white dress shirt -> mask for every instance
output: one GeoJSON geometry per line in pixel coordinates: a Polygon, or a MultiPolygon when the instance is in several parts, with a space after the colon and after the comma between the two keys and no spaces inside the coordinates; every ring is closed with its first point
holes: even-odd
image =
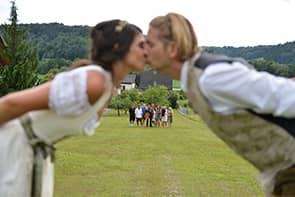
{"type": "MultiPolygon", "coordinates": [[[[208,100],[214,111],[226,114],[230,114],[242,109],[251,109],[256,112],[260,113],[271,114],[275,116],[290,117],[295,117],[295,81],[285,78],[272,75],[266,72],[260,72],[250,69],[241,63],[239,62],[229,63],[224,62],[220,63],[214,63],[217,65],[211,65],[206,68],[202,74],[199,80],[200,89],[202,93],[208,100]]],[[[184,91],[187,91],[187,75],[189,63],[186,61],[183,66],[181,73],[181,86],[184,91]]]]}

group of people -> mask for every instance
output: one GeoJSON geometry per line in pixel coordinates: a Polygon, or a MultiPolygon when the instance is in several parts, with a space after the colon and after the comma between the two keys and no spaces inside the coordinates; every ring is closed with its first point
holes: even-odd
{"type": "Polygon", "coordinates": [[[172,127],[173,119],[173,111],[172,107],[160,106],[162,105],[146,104],[148,105],[142,104],[143,105],[138,104],[137,107],[133,106],[132,105],[129,109],[129,120],[130,126],[134,126],[135,122],[138,127],[155,127],[160,128],[160,127],[164,128],[166,127],[170,128],[172,127]]]}
{"type": "Polygon", "coordinates": [[[254,166],[261,172],[260,181],[267,196],[295,196],[294,166],[295,162],[295,128],[293,124],[295,115],[295,82],[292,80],[257,71],[243,59],[233,58],[205,53],[200,47],[192,25],[189,20],[180,14],[174,13],[169,13],[163,16],[158,16],[151,20],[146,38],[138,27],[123,20],[112,20],[99,23],[91,29],[90,35],[91,41],[90,59],[74,63],[73,69],[57,74],[53,80],[33,88],[9,94],[0,99],[0,196],[28,197],[33,196],[53,196],[53,155],[54,149],[52,145],[68,136],[77,135],[92,135],[99,124],[103,110],[111,99],[113,87],[117,87],[127,74],[132,71],[143,71],[147,62],[154,69],[164,73],[177,80],[181,80],[181,86],[188,98],[190,104],[216,135],[238,154],[254,166]]]}

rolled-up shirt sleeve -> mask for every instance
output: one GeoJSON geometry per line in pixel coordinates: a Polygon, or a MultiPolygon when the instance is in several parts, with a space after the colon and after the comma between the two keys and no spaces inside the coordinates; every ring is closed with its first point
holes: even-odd
{"type": "Polygon", "coordinates": [[[199,80],[201,92],[208,100],[214,111],[229,114],[241,109],[250,109],[258,113],[273,114],[274,116],[291,117],[295,117],[295,81],[285,78],[272,75],[266,72],[258,72],[255,70],[249,68],[238,62],[234,62],[233,64],[223,63],[218,63],[215,65],[211,65],[206,68],[202,74],[199,80]]]}

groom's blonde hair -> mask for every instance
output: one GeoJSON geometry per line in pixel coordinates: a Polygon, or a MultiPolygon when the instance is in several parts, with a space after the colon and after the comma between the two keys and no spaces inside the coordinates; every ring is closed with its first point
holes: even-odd
{"type": "Polygon", "coordinates": [[[156,17],[151,21],[149,25],[154,28],[159,29],[160,33],[160,38],[164,43],[168,41],[174,41],[176,44],[179,50],[179,57],[178,55],[179,60],[184,61],[192,57],[202,49],[198,46],[198,43],[197,38],[192,25],[188,19],[181,15],[176,13],[168,13],[168,14],[164,16],[160,16],[156,17]]]}

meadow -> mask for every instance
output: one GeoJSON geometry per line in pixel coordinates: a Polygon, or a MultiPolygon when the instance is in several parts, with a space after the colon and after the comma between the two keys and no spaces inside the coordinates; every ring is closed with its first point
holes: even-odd
{"type": "Polygon", "coordinates": [[[258,172],[248,163],[238,156],[213,134],[196,115],[184,116],[176,112],[172,128],[162,128],[130,127],[128,120],[128,115],[117,116],[115,112],[109,112],[103,117],[101,125],[92,137],[72,137],[57,144],[57,149],[55,169],[55,197],[238,197],[254,197],[263,196],[257,178],[258,172]]]}

